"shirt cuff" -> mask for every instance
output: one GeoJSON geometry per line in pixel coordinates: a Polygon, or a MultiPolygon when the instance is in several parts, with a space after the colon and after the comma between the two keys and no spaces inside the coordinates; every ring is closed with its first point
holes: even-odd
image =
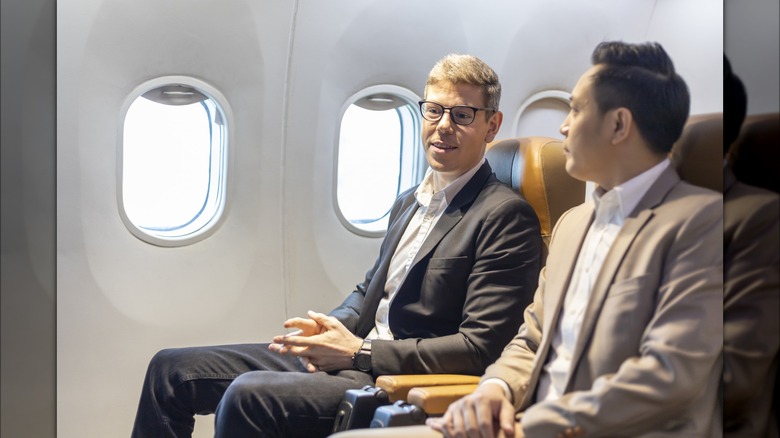
{"type": "Polygon", "coordinates": [[[482,385],[488,383],[493,383],[497,384],[502,387],[505,395],[510,401],[512,403],[514,403],[513,396],[511,389],[507,383],[501,379],[496,377],[492,377],[484,380],[479,384],[482,385]]]}

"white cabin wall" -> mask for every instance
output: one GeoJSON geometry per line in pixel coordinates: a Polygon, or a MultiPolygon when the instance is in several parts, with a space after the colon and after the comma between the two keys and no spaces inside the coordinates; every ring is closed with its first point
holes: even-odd
{"type": "Polygon", "coordinates": [[[146,366],[153,353],[164,347],[267,340],[272,333],[278,332],[285,317],[282,227],[282,133],[289,31],[295,4],[285,2],[125,1],[111,0],[60,3],[58,19],[58,310],[57,375],[58,437],[126,436],[131,429],[146,366]],[[121,130],[120,109],[130,91],[148,79],[168,75],[188,75],[209,83],[226,97],[233,116],[229,140],[229,171],[226,219],[210,238],[188,246],[169,249],[150,245],[133,237],[119,218],[117,200],[117,156],[121,130]]]}

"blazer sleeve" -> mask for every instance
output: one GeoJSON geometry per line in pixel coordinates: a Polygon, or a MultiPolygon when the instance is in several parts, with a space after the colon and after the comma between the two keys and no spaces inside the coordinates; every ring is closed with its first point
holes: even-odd
{"type": "Polygon", "coordinates": [[[542,338],[544,284],[546,277],[546,268],[542,268],[539,278],[539,285],[534,296],[533,303],[524,310],[524,321],[517,334],[506,347],[498,360],[487,368],[480,381],[482,382],[488,379],[497,378],[507,383],[511,393],[511,399],[516,409],[520,409],[520,404],[527,392],[535,358],[542,338]]]}

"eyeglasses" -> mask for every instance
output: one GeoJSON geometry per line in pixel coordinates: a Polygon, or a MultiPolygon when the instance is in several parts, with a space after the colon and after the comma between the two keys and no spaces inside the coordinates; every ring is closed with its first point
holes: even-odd
{"type": "Polygon", "coordinates": [[[480,108],[468,106],[460,106],[446,107],[437,103],[423,100],[419,102],[421,114],[424,119],[433,122],[437,122],[443,117],[445,110],[449,111],[451,121],[459,125],[470,125],[475,119],[476,112],[481,110],[486,111],[494,111],[493,109],[485,108],[480,108]]]}

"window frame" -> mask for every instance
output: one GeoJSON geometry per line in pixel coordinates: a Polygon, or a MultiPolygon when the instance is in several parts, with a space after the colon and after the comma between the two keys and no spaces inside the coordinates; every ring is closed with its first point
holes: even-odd
{"type": "Polygon", "coordinates": [[[230,142],[233,136],[233,114],[226,98],[216,88],[201,80],[192,77],[180,75],[171,75],[154,78],[143,83],[134,88],[125,99],[119,113],[116,168],[117,182],[117,204],[120,217],[123,223],[132,235],[144,242],[161,247],[179,247],[193,244],[203,240],[212,235],[225,220],[229,202],[230,172],[231,164],[230,142]],[[221,143],[218,147],[221,159],[217,167],[211,170],[222,172],[217,178],[220,182],[216,188],[217,206],[212,217],[199,227],[184,234],[172,236],[165,236],[143,228],[133,222],[128,215],[125,208],[124,191],[124,135],[127,112],[135,101],[147,92],[168,85],[181,85],[193,88],[215,102],[217,111],[220,111],[224,126],[224,135],[221,143]]]}
{"type": "MultiPolygon", "coordinates": [[[[411,169],[413,179],[417,180],[417,184],[422,180],[428,167],[428,163],[422,150],[420,131],[423,119],[419,113],[418,101],[422,98],[407,88],[389,84],[382,84],[367,87],[360,90],[348,98],[340,109],[336,127],[333,161],[332,196],[332,205],[336,216],[345,228],[356,235],[367,237],[382,237],[387,233],[387,228],[380,230],[367,230],[357,226],[344,216],[338,198],[339,160],[342,122],[345,114],[351,105],[364,98],[379,94],[389,94],[399,98],[412,107],[412,112],[416,124],[414,128],[419,129],[415,136],[415,143],[412,148],[415,154],[418,154],[417,167],[411,169]]],[[[392,207],[392,202],[388,207],[388,212],[392,207]]],[[[404,168],[400,169],[402,175],[404,168]]],[[[403,193],[405,189],[396,194],[403,193]]]]}
{"type": "Polygon", "coordinates": [[[535,93],[522,102],[513,119],[511,127],[513,137],[517,137],[521,135],[519,128],[521,119],[526,111],[534,104],[547,100],[557,101],[565,104],[567,108],[570,106],[571,93],[561,90],[550,89],[535,93]]]}

